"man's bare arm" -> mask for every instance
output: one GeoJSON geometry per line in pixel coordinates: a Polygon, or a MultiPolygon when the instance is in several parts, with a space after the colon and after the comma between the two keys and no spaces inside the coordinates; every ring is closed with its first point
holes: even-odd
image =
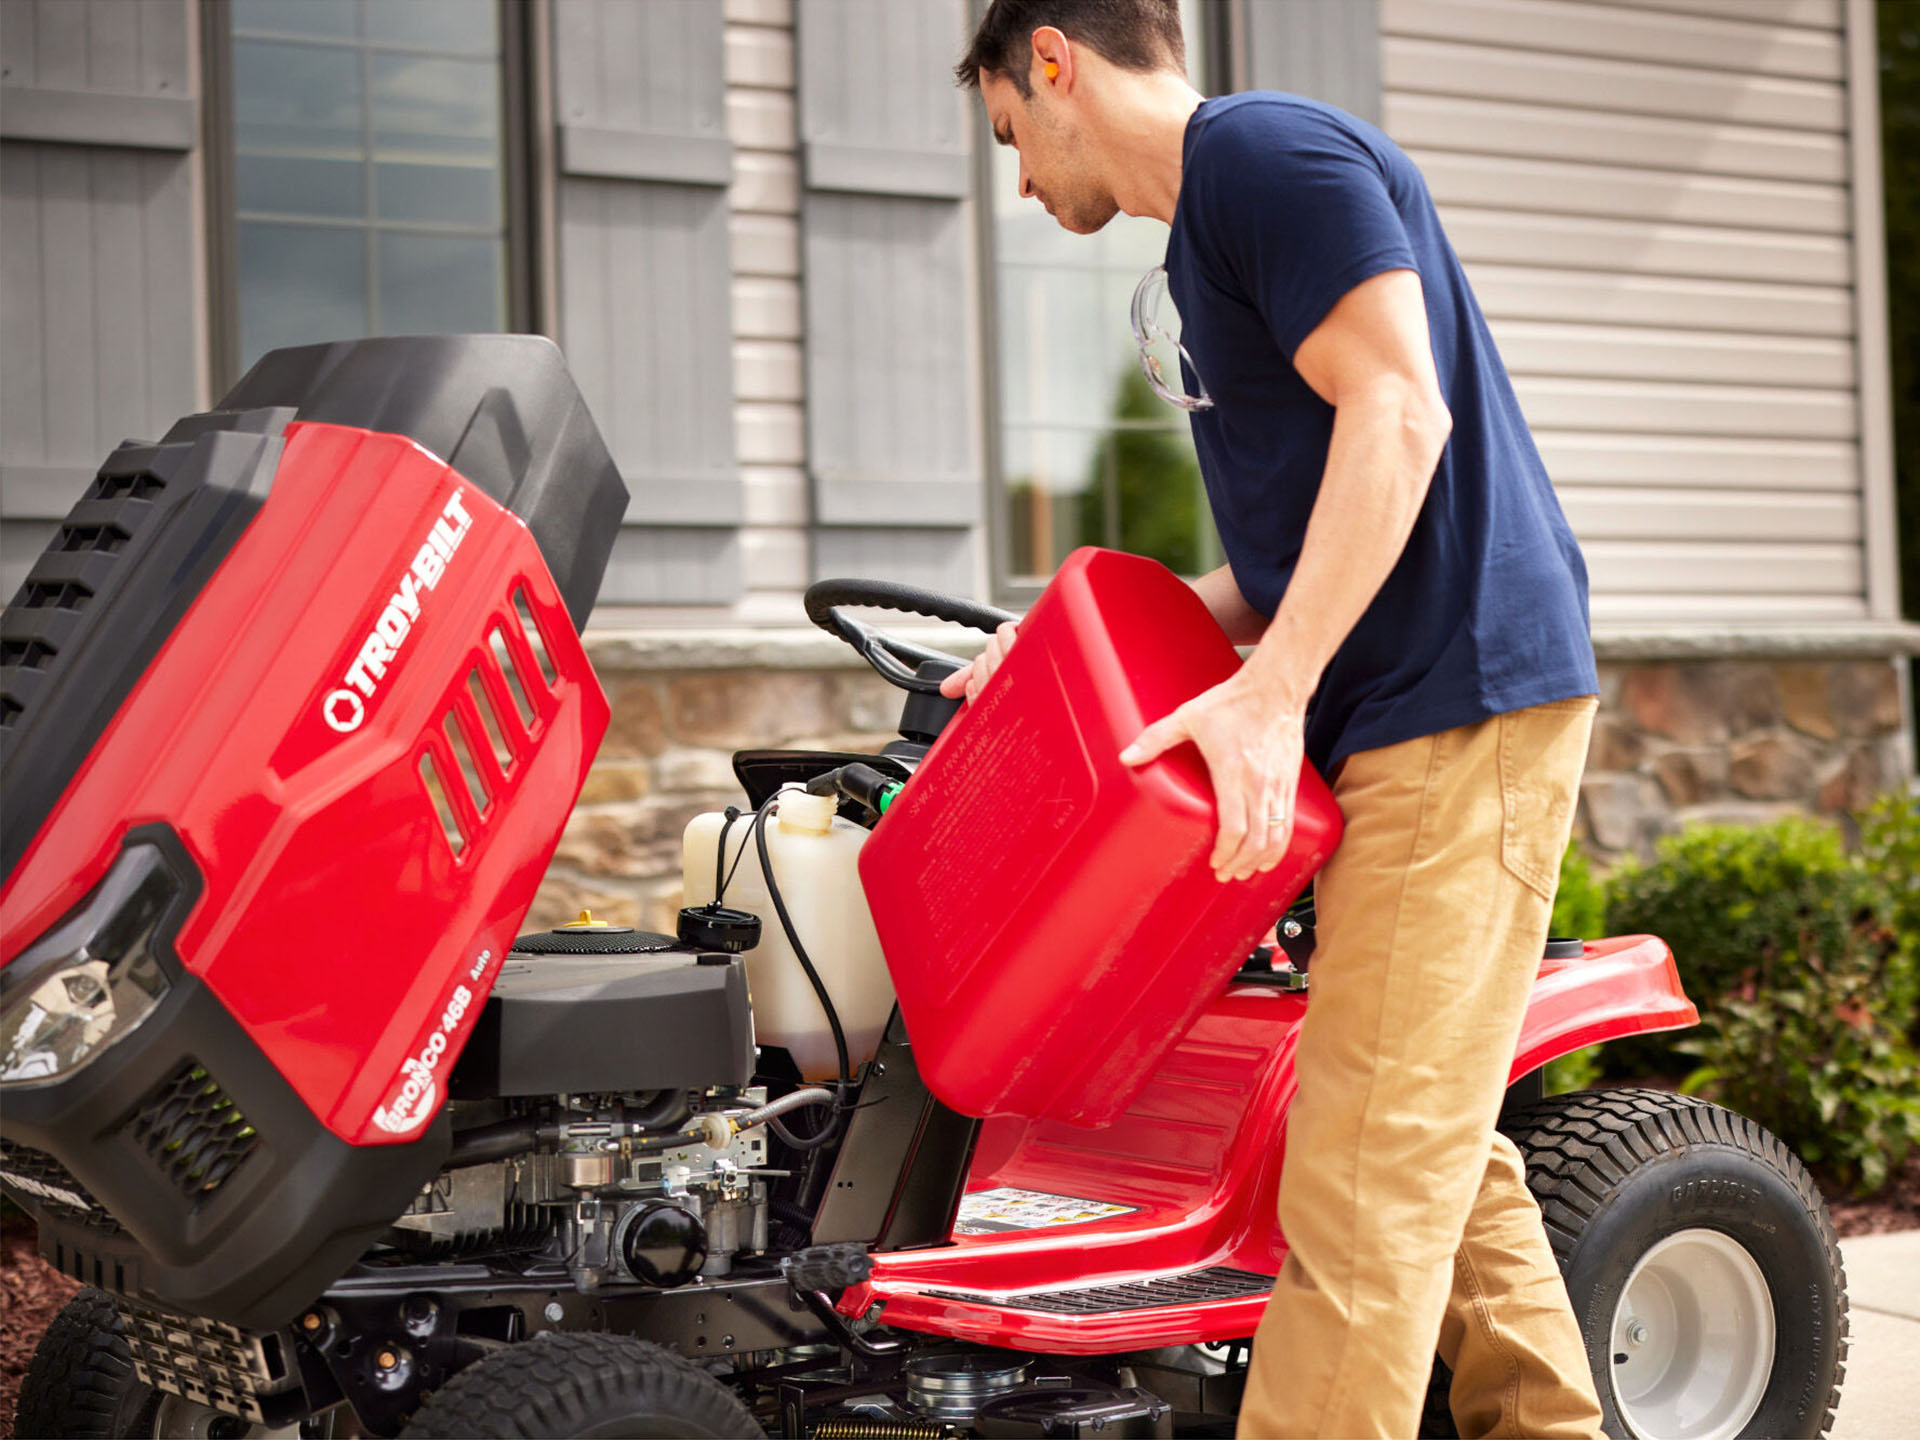
{"type": "Polygon", "coordinates": [[[1224,565],[1193,579],[1191,585],[1217,623],[1235,645],[1252,645],[1259,641],[1270,621],[1246,601],[1228,566],[1224,565]]]}

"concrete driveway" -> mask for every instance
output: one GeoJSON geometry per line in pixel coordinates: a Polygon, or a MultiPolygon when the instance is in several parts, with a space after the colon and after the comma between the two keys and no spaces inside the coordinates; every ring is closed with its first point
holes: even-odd
{"type": "Polygon", "coordinates": [[[1920,1229],[1894,1234],[1851,1238],[1841,1243],[1849,1290],[1851,1346],[1832,1440],[1876,1440],[1920,1436],[1920,1229]]]}

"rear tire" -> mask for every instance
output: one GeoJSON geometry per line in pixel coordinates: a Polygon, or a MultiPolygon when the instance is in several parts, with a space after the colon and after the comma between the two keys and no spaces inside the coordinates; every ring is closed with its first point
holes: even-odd
{"type": "Polygon", "coordinates": [[[1608,1434],[1619,1440],[1683,1434],[1690,1440],[1821,1436],[1832,1426],[1848,1343],[1844,1273],[1830,1217],[1806,1168],[1776,1137],[1743,1116],[1691,1097],[1648,1090],[1611,1090],[1550,1097],[1514,1111],[1502,1128],[1518,1143],[1584,1338],[1608,1434]]]}
{"type": "Polygon", "coordinates": [[[461,1371],[415,1412],[402,1433],[407,1437],[467,1436],[503,1440],[507,1437],[680,1437],[764,1437],[763,1431],[737,1397],[705,1371],[663,1347],[630,1337],[596,1333],[548,1333],[485,1358],[461,1371]]]}
{"type": "Polygon", "coordinates": [[[55,1317],[34,1353],[18,1395],[13,1434],[23,1437],[48,1437],[52,1440],[105,1440],[153,1434],[160,1396],[137,1378],[117,1306],[107,1293],[90,1286],[79,1291],[55,1317]]]}

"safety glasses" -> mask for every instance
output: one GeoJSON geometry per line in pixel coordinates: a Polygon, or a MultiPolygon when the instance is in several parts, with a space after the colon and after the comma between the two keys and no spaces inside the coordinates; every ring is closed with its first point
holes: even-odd
{"type": "Polygon", "coordinates": [[[1150,269],[1136,287],[1131,305],[1131,328],[1137,343],[1141,368],[1151,388],[1159,398],[1185,411],[1198,411],[1212,408],[1214,403],[1200,378],[1192,357],[1156,318],[1166,298],[1168,277],[1164,264],[1150,269]],[[1183,377],[1177,374],[1171,383],[1166,377],[1161,356],[1155,347],[1176,353],[1196,382],[1198,396],[1185,394],[1183,377]]]}

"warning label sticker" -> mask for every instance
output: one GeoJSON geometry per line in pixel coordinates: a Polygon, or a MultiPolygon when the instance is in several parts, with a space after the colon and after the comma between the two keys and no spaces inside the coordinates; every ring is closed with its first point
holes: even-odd
{"type": "Polygon", "coordinates": [[[963,1198],[954,1229],[955,1235],[978,1235],[1053,1228],[1099,1220],[1135,1212],[1138,1208],[1068,1196],[1003,1187],[970,1193],[963,1198]]]}

